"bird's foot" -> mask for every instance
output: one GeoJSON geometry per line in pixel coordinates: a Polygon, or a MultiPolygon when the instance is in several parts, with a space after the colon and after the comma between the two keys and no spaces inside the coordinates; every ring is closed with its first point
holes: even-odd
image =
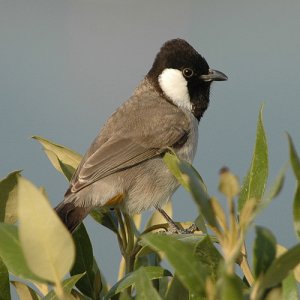
{"type": "Polygon", "coordinates": [[[189,227],[185,229],[184,228],[180,228],[176,223],[169,223],[169,228],[168,226],[167,234],[192,234],[196,231],[199,231],[198,227],[194,224],[193,224],[189,227]]]}
{"type": "Polygon", "coordinates": [[[159,208],[156,209],[163,215],[163,216],[166,220],[169,226],[168,230],[167,231],[168,234],[192,234],[196,231],[199,231],[198,227],[194,224],[193,224],[189,227],[185,229],[181,226],[180,228],[172,219],[163,209],[159,208]]]}

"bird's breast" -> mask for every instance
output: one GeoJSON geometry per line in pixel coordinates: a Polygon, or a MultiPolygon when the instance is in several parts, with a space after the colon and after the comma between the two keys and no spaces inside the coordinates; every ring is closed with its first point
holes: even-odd
{"type": "Polygon", "coordinates": [[[174,150],[180,159],[188,161],[190,163],[192,163],[196,153],[198,141],[198,121],[194,116],[192,113],[188,112],[186,113],[190,121],[190,129],[187,140],[186,141],[183,146],[178,149],[174,150]]]}

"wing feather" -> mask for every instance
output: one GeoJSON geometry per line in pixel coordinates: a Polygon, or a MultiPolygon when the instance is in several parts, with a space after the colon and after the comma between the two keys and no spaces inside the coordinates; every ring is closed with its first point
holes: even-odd
{"type": "Polygon", "coordinates": [[[149,91],[145,95],[142,101],[134,96],[116,111],[108,121],[82,160],[71,181],[71,185],[66,194],[75,192],[93,183],[119,171],[130,168],[145,161],[158,156],[165,152],[168,147],[171,147],[181,140],[189,131],[189,123],[184,113],[175,106],[169,103],[164,99],[149,91]]]}

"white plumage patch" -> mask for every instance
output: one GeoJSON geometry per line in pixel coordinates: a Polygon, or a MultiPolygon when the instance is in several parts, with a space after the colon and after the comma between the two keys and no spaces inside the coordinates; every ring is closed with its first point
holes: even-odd
{"type": "Polygon", "coordinates": [[[166,68],[159,76],[158,81],[161,88],[165,95],[169,97],[178,107],[184,108],[190,111],[192,110],[192,104],[191,104],[186,80],[182,74],[180,70],[170,68],[166,68]]]}

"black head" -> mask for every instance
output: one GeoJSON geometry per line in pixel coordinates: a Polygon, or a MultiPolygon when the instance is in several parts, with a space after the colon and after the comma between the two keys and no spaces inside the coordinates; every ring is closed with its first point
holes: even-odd
{"type": "Polygon", "coordinates": [[[179,39],[175,39],[166,42],[161,48],[155,59],[152,67],[147,75],[147,77],[161,94],[176,105],[185,109],[191,110],[197,119],[200,120],[209,103],[209,99],[210,85],[212,81],[221,80],[225,80],[228,78],[223,73],[216,71],[210,69],[205,59],[190,45],[185,40],[179,39]]]}

